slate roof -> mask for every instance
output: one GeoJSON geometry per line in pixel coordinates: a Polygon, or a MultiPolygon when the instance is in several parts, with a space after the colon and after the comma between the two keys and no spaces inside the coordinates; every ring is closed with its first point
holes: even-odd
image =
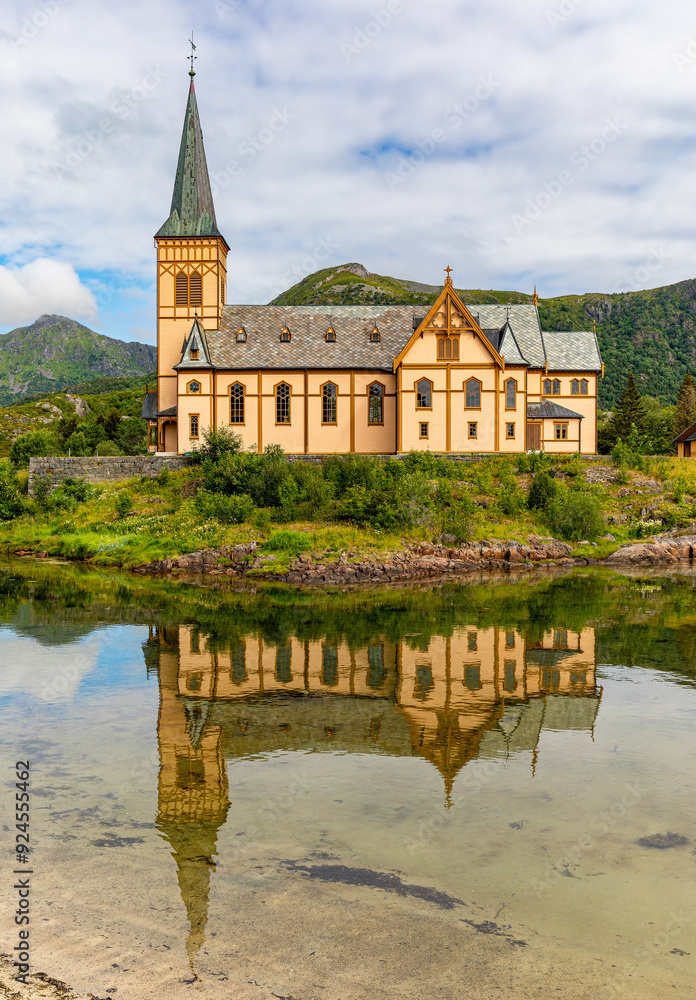
{"type": "Polygon", "coordinates": [[[156,237],[176,236],[221,235],[217,227],[194,86],[192,76],[187,102],[174,187],[169,217],[157,233],[156,237]]]}
{"type": "Polygon", "coordinates": [[[218,367],[240,369],[291,369],[296,368],[363,369],[393,371],[394,360],[413,333],[413,316],[423,316],[423,308],[410,306],[294,306],[228,305],[223,308],[223,316],[220,330],[207,333],[212,363],[218,367]],[[280,343],[280,333],[285,325],[292,335],[289,343],[280,343]],[[237,343],[235,338],[239,327],[243,327],[247,335],[246,343],[237,343]],[[380,341],[372,344],[368,338],[375,325],[380,332],[380,341]],[[336,331],[336,342],[325,342],[326,331],[331,326],[336,331]]]}
{"type": "Polygon", "coordinates": [[[158,396],[157,391],[153,393],[146,393],[141,411],[141,418],[147,420],[152,420],[156,419],[158,406],[158,396]]]}
{"type": "Polygon", "coordinates": [[[211,360],[206,331],[200,324],[196,316],[188,337],[183,341],[181,361],[173,366],[174,370],[182,370],[193,371],[210,368],[215,366],[211,360]],[[191,351],[199,350],[198,360],[192,360],[191,351]]]}
{"type": "Polygon", "coordinates": [[[540,403],[527,403],[527,419],[583,419],[583,415],[569,409],[551,401],[545,400],[540,403]]]}
{"type": "Polygon", "coordinates": [[[542,336],[548,362],[549,371],[562,371],[566,370],[577,371],[601,371],[602,365],[601,357],[596,335],[591,331],[572,331],[568,332],[550,331],[544,331],[542,336]]]}
{"type": "Polygon", "coordinates": [[[674,438],[672,444],[696,441],[696,422],[683,431],[681,434],[674,438]]]}
{"type": "MultiPolygon", "coordinates": [[[[297,306],[249,305],[225,305],[220,330],[207,332],[196,322],[183,346],[181,361],[174,368],[190,370],[209,368],[244,370],[271,369],[355,369],[393,371],[393,363],[424,317],[423,306],[317,305],[297,306]],[[198,361],[191,361],[194,331],[199,351],[198,361]],[[369,338],[374,325],[379,329],[380,341],[372,344],[369,338]],[[291,335],[291,342],[281,342],[280,333],[286,325],[291,335]],[[326,342],[326,331],[331,326],[336,332],[336,342],[326,342]],[[246,332],[246,341],[237,343],[236,336],[240,326],[246,332]]],[[[601,371],[601,360],[595,335],[591,333],[541,333],[537,309],[532,305],[471,305],[467,307],[477,320],[494,348],[505,357],[506,364],[544,368],[548,358],[549,370],[601,371]]]]}

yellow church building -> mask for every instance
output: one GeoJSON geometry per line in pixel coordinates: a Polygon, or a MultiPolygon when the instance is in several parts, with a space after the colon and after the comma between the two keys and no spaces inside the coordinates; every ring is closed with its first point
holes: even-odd
{"type": "Polygon", "coordinates": [[[603,366],[594,331],[542,331],[535,294],[533,304],[465,304],[454,289],[449,269],[440,295],[431,307],[407,305],[304,306],[234,305],[226,303],[228,243],[217,228],[192,73],[170,214],[157,234],[157,393],[146,396],[142,413],[150,428],[150,451],[185,453],[197,448],[207,427],[230,428],[241,436],[245,446],[262,452],[267,445],[280,445],[287,454],[373,453],[391,455],[420,449],[440,453],[517,453],[529,450],[593,454],[597,453],[597,393],[603,366]]]}

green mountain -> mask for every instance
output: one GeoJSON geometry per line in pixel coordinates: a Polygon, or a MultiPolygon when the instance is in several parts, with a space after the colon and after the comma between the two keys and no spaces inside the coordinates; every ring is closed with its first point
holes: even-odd
{"type": "Polygon", "coordinates": [[[17,399],[31,395],[38,396],[59,392],[99,376],[124,378],[146,375],[156,368],[156,350],[154,346],[132,342],[128,343],[99,334],[73,320],[58,315],[42,315],[35,323],[0,336],[0,405],[7,405],[17,399]]]}
{"type": "MultiPolygon", "coordinates": [[[[674,404],[679,386],[687,370],[696,371],[696,280],[687,280],[671,286],[641,291],[611,294],[587,293],[539,300],[542,328],[550,330],[571,330],[590,329],[594,320],[605,366],[605,377],[600,383],[600,406],[611,409],[617,400],[629,371],[633,370],[641,394],[658,397],[663,404],[674,404]]],[[[315,272],[274,299],[272,304],[286,305],[407,304],[432,304],[442,287],[369,273],[361,264],[352,263],[315,272]]],[[[532,295],[511,291],[456,289],[464,301],[471,303],[523,303],[532,301],[532,295]]]]}

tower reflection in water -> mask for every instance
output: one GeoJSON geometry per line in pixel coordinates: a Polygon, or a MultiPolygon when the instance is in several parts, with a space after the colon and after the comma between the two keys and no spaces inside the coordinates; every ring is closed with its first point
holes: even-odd
{"type": "Polygon", "coordinates": [[[158,672],[160,692],[158,739],[160,762],[157,827],[171,845],[190,925],[187,949],[191,963],[205,940],[210,874],[215,867],[217,836],[229,809],[226,761],[279,750],[338,751],[424,757],[441,772],[447,803],[457,774],[474,757],[499,758],[526,751],[534,769],[542,729],[592,731],[601,695],[595,684],[595,629],[548,631],[541,642],[529,643],[522,633],[493,627],[461,629],[450,637],[432,637],[423,648],[383,641],[355,651],[344,644],[293,640],[273,646],[254,636],[221,649],[211,648],[198,630],[184,626],[153,628],[144,649],[148,669],[158,672]],[[330,695],[322,698],[298,697],[309,694],[330,695]]]}

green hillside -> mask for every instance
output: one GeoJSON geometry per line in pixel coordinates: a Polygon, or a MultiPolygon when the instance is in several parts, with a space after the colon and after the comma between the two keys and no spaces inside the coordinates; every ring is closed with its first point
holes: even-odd
{"type": "MultiPolygon", "coordinates": [[[[600,406],[611,409],[618,398],[628,372],[633,369],[641,394],[659,397],[663,404],[674,403],[679,386],[687,370],[696,371],[696,280],[687,280],[674,285],[643,291],[609,294],[595,293],[540,299],[540,316],[543,330],[571,330],[590,329],[594,319],[605,365],[605,377],[600,384],[600,406]]],[[[409,304],[430,305],[442,288],[370,273],[360,264],[352,263],[315,272],[274,299],[272,304],[286,305],[409,304]]],[[[523,303],[532,301],[532,296],[512,291],[456,289],[464,301],[471,303],[523,303]]]]}
{"type": "Polygon", "coordinates": [[[7,405],[17,399],[32,395],[36,398],[65,390],[99,376],[120,378],[144,376],[156,368],[156,347],[133,342],[128,343],[99,334],[73,320],[58,315],[42,315],[35,323],[0,336],[0,405],[7,405]]]}

